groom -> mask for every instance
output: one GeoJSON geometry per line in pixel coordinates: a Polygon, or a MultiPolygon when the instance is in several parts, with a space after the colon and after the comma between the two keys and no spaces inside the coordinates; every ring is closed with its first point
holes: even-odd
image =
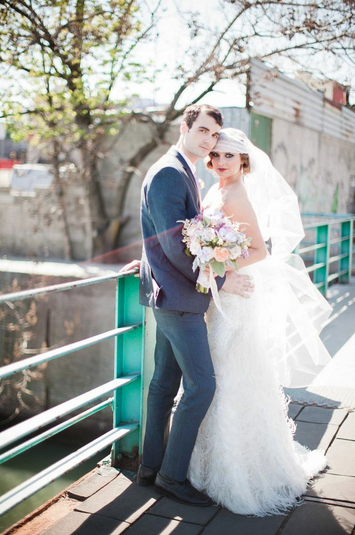
{"type": "MultiPolygon", "coordinates": [[[[182,220],[193,218],[202,209],[198,181],[195,174],[195,164],[199,158],[204,158],[212,151],[218,139],[223,120],[220,111],[208,105],[190,105],[185,110],[178,143],[150,168],[144,181],[142,190],[141,219],[143,238],[143,250],[140,271],[140,303],[152,307],[157,325],[154,374],[149,387],[147,421],[142,460],[137,477],[137,483],[143,486],[154,484],[161,493],[181,502],[197,506],[209,506],[212,502],[208,497],[194,488],[186,478],[190,459],[200,425],[209,407],[215,392],[215,379],[208,341],[204,314],[209,306],[210,296],[196,291],[195,286],[198,273],[192,270],[192,258],[185,254],[185,247],[182,241],[182,220]],[[182,377],[184,393],[175,413],[170,430],[170,418],[174,400],[179,388],[182,377]]],[[[246,296],[253,289],[247,277],[229,271],[224,279],[217,277],[216,281],[219,289],[246,296]]]]}

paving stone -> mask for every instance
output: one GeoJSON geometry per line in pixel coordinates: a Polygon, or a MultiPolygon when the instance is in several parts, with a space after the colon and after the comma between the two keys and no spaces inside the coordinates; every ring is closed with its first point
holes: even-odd
{"type": "Polygon", "coordinates": [[[122,473],[118,477],[84,502],[80,503],[74,510],[89,513],[94,513],[131,523],[138,519],[144,512],[155,504],[161,497],[157,492],[153,486],[147,487],[141,487],[134,483],[122,473]]]}
{"type": "Polygon", "coordinates": [[[327,453],[327,459],[330,473],[342,475],[355,476],[355,442],[347,440],[337,439],[332,444],[327,453]]]}
{"type": "Polygon", "coordinates": [[[223,508],[204,529],[202,533],[206,535],[276,535],[281,526],[286,520],[286,516],[270,516],[261,518],[259,517],[250,517],[243,515],[234,514],[223,508]]]}
{"type": "MultiPolygon", "coordinates": [[[[189,524],[185,522],[180,522],[170,519],[147,514],[145,514],[126,531],[127,535],[199,535],[201,532],[201,526],[196,524],[189,524]]],[[[100,535],[104,535],[101,532],[100,535]]]]}
{"type": "Polygon", "coordinates": [[[348,414],[348,416],[345,421],[341,426],[338,432],[337,437],[338,438],[350,440],[354,440],[355,442],[355,412],[353,412],[348,414]]]}
{"type": "Polygon", "coordinates": [[[296,404],[290,403],[288,407],[288,416],[293,419],[295,419],[300,413],[303,409],[303,406],[296,404]]]}
{"type": "Polygon", "coordinates": [[[147,514],[151,514],[177,520],[178,521],[183,521],[204,526],[217,514],[220,509],[220,506],[200,507],[196,507],[178,503],[168,498],[164,497],[149,510],[147,514]]]}
{"type": "Polygon", "coordinates": [[[342,500],[355,503],[355,481],[353,477],[349,476],[344,476],[327,473],[322,476],[315,479],[311,487],[306,491],[306,496],[309,496],[327,499],[342,500]]]}
{"type": "Polygon", "coordinates": [[[346,508],[346,507],[333,506],[315,502],[307,502],[296,508],[290,517],[282,531],[282,535],[352,535],[355,523],[355,509],[346,508]]]}
{"type": "Polygon", "coordinates": [[[299,422],[296,420],[297,427],[295,437],[298,442],[303,445],[306,446],[312,450],[317,448],[326,450],[328,447],[337,431],[337,427],[331,424],[319,424],[303,422],[299,422]]]}
{"type": "Polygon", "coordinates": [[[45,531],[42,535],[71,535],[75,533],[75,535],[118,535],[124,532],[130,525],[127,523],[118,521],[108,517],[99,515],[92,515],[80,512],[73,511],[49,529],[45,531]]]}
{"type": "Polygon", "coordinates": [[[335,409],[316,407],[312,407],[308,406],[303,409],[301,413],[297,416],[296,420],[305,422],[318,423],[338,425],[339,426],[344,419],[347,413],[347,411],[343,409],[335,409]]]}
{"type": "Polygon", "coordinates": [[[69,488],[67,492],[70,497],[80,500],[84,500],[91,496],[118,476],[119,472],[115,469],[99,468],[99,469],[84,479],[77,485],[69,488]]]}

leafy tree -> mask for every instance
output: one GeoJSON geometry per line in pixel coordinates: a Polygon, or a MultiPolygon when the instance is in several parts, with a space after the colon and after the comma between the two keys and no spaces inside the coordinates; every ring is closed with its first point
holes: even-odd
{"type": "MultiPolygon", "coordinates": [[[[64,163],[74,165],[77,179],[85,186],[90,212],[91,233],[93,237],[98,236],[97,242],[101,241],[109,222],[98,176],[98,164],[100,157],[100,144],[105,136],[117,133],[117,125],[127,113],[125,100],[117,101],[112,98],[112,91],[116,81],[145,76],[144,67],[131,59],[136,46],[148,36],[154,22],[159,3],[151,10],[145,3],[139,6],[137,0],[1,0],[0,5],[0,58],[3,80],[7,81],[2,100],[2,113],[14,138],[31,138],[32,142],[47,147],[48,156],[55,169],[55,186],[62,210],[67,238],[67,258],[72,257],[63,184],[67,175],[62,176],[60,170],[64,163]]],[[[91,255],[94,251],[94,238],[91,255]]]]}

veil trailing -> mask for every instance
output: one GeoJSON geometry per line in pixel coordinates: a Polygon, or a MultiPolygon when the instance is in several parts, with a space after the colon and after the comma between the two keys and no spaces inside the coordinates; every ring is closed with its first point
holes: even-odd
{"type": "MultiPolygon", "coordinates": [[[[244,183],[252,206],[256,214],[262,235],[271,245],[269,253],[266,259],[251,266],[262,271],[263,275],[259,298],[263,299],[263,311],[260,328],[264,331],[266,354],[273,362],[277,370],[280,383],[284,386],[293,388],[307,386],[331,359],[319,336],[319,332],[333,309],[311,281],[301,257],[293,252],[304,236],[304,232],[297,197],[280,173],[275,169],[267,155],[250,141],[241,130],[229,128],[222,130],[222,145],[224,136],[238,142],[238,152],[249,154],[250,173],[244,175],[244,183]]],[[[215,150],[220,150],[219,143],[215,150]]]]}

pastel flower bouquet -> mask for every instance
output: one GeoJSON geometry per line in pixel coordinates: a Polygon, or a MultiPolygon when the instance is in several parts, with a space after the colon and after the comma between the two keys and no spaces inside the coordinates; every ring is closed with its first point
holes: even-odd
{"type": "Polygon", "coordinates": [[[209,209],[204,209],[201,214],[196,215],[193,219],[182,221],[183,225],[182,231],[183,237],[183,241],[186,246],[185,253],[190,256],[195,256],[193,263],[193,272],[199,267],[200,271],[196,285],[197,292],[207,293],[211,287],[213,295],[217,291],[215,287],[214,274],[224,277],[227,265],[238,270],[237,259],[240,257],[245,258],[249,256],[248,247],[250,246],[251,238],[246,236],[245,229],[240,229],[239,223],[233,222],[220,211],[209,209]]]}

